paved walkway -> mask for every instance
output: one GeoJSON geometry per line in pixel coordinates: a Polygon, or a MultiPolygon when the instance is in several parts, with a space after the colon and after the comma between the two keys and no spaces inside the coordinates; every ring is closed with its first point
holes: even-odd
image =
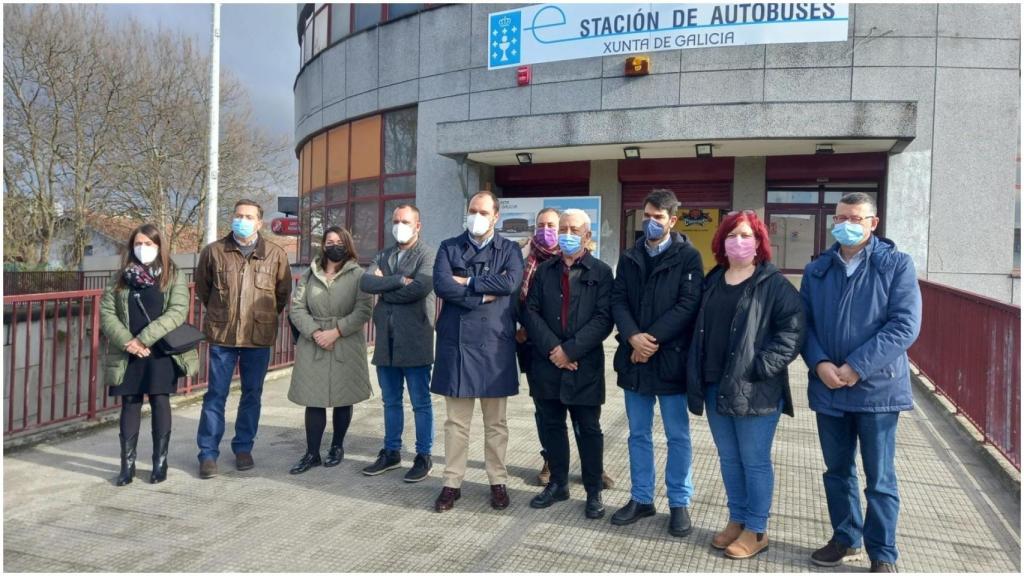
{"type": "MultiPolygon", "coordinates": [[[[808,554],[830,537],[821,479],[822,465],[812,414],[806,407],[806,369],[798,360],[791,370],[798,417],[783,418],[775,444],[776,494],[770,526],[771,547],[752,561],[730,561],[708,544],[727,517],[716,452],[704,417],[693,419],[695,501],[692,512],[696,529],[686,538],[672,538],[666,531],[668,509],[662,485],[655,500],[659,515],[625,528],[583,518],[583,488],[575,483],[572,500],[541,511],[528,508],[539,460],[531,402],[525,389],[509,403],[511,507],[503,512],[491,511],[482,459],[482,423],[477,412],[464,495],[451,513],[432,512],[443,466],[443,401],[435,398],[435,470],[430,480],[411,485],[401,482],[402,470],[369,479],[358,472],[375,457],[382,437],[382,410],[378,397],[357,407],[346,446],[346,460],[334,469],[317,468],[297,477],[286,472],[304,451],[302,409],[287,402],[287,370],[267,382],[254,471],[235,472],[226,435],[219,478],[198,480],[194,439],[200,407],[196,403],[175,410],[169,480],[156,486],[139,481],[119,489],[110,482],[117,472],[117,428],[111,427],[13,453],[4,458],[4,571],[196,571],[639,572],[776,572],[823,571],[809,565],[808,554]]],[[[1020,501],[992,474],[947,416],[919,398],[918,409],[901,418],[897,464],[903,500],[899,536],[901,571],[956,572],[1020,572],[1020,501]]],[[[604,495],[609,514],[628,500],[627,428],[621,391],[611,383],[602,421],[606,436],[605,467],[619,483],[604,495]]],[[[150,447],[148,430],[140,442],[140,477],[148,479],[150,447]]],[[[664,437],[655,441],[658,467],[665,465],[664,437]]],[[[867,560],[843,566],[840,571],[867,571],[867,560]]],[[[404,435],[406,447],[413,446],[411,415],[404,435]]],[[[238,393],[233,392],[228,414],[234,413],[238,393]]]]}

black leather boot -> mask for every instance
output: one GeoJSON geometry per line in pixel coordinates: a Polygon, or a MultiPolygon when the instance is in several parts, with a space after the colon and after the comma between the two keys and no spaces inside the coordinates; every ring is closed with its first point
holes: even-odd
{"type": "Polygon", "coordinates": [[[670,518],[668,531],[672,536],[681,537],[687,536],[692,531],[692,524],[687,507],[670,508],[670,518]]]}
{"type": "Polygon", "coordinates": [[[138,435],[137,433],[128,438],[119,434],[121,464],[120,473],[116,481],[116,486],[123,486],[129,484],[133,481],[136,470],[136,450],[138,435]]]}
{"type": "Polygon", "coordinates": [[[530,502],[530,507],[535,508],[548,508],[556,502],[564,501],[570,498],[568,487],[560,485],[553,481],[550,481],[541,493],[534,497],[530,502]]]}
{"type": "Polygon", "coordinates": [[[169,445],[170,431],[160,436],[154,436],[153,468],[150,478],[150,483],[154,484],[162,482],[166,479],[168,466],[167,457],[169,445]]]}
{"type": "Polygon", "coordinates": [[[631,499],[628,503],[617,511],[611,518],[611,524],[616,525],[626,525],[631,524],[642,518],[652,516],[656,514],[656,510],[654,504],[641,504],[631,499]]]}

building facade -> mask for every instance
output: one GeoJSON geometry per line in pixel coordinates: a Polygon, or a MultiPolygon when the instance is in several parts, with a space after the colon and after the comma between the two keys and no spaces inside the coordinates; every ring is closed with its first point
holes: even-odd
{"type": "Polygon", "coordinates": [[[651,52],[649,75],[625,75],[626,54],[531,65],[529,83],[521,86],[517,68],[488,70],[488,14],[523,6],[511,4],[299,4],[297,26],[302,59],[295,83],[295,150],[300,162],[301,262],[316,253],[325,222],[351,228],[363,261],[390,241],[390,209],[407,201],[423,210],[424,238],[434,244],[461,231],[466,197],[485,187],[504,197],[600,196],[601,258],[615,266],[620,250],[639,234],[643,197],[653,188],[672,188],[683,203],[680,228],[706,251],[712,227],[726,210],[753,209],[768,220],[777,264],[793,274],[831,244],[829,232],[835,202],[844,192],[863,191],[876,196],[883,234],[913,256],[920,277],[1020,304],[1019,259],[1020,6],[1009,4],[850,4],[846,41],[693,48],[651,52]]]}

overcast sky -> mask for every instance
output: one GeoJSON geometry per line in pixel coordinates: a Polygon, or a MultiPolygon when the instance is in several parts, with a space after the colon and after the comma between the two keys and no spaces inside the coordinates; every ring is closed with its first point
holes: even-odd
{"type": "MultiPolygon", "coordinates": [[[[239,79],[247,88],[257,122],[273,135],[284,134],[292,141],[294,137],[294,113],[292,88],[298,69],[299,49],[296,33],[296,3],[286,4],[221,4],[221,67],[239,79]]],[[[103,4],[104,8],[115,23],[133,18],[146,26],[177,31],[193,37],[204,55],[209,53],[212,21],[212,4],[103,4]]],[[[295,185],[280,192],[284,195],[295,195],[295,185]]],[[[297,178],[297,163],[292,178],[297,178]]],[[[276,206],[266,208],[276,211],[276,206]]]]}
{"type": "MultiPolygon", "coordinates": [[[[292,86],[298,69],[299,54],[296,33],[296,4],[221,4],[221,66],[242,81],[247,87],[258,121],[272,133],[292,135],[294,126],[292,86]]],[[[211,4],[107,4],[103,6],[116,22],[133,17],[144,25],[174,30],[192,36],[203,53],[209,54],[212,11],[211,4]]]]}

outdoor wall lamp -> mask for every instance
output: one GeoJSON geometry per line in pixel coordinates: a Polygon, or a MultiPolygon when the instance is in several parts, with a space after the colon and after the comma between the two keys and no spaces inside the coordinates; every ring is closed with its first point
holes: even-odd
{"type": "Polygon", "coordinates": [[[517,161],[521,165],[528,165],[532,164],[532,154],[527,152],[520,152],[516,154],[517,161]]]}
{"type": "Polygon", "coordinates": [[[712,143],[706,143],[704,144],[699,144],[695,145],[696,157],[701,158],[708,158],[713,157],[712,147],[712,143]]]}
{"type": "Polygon", "coordinates": [[[640,149],[635,146],[630,146],[623,149],[625,159],[641,159],[640,149]]]}
{"type": "Polygon", "coordinates": [[[625,76],[641,76],[650,74],[651,70],[651,61],[649,56],[644,55],[626,57],[624,72],[625,76]]]}
{"type": "Polygon", "coordinates": [[[833,144],[829,143],[823,143],[819,144],[816,144],[815,153],[818,155],[833,154],[834,152],[833,144]]]}

